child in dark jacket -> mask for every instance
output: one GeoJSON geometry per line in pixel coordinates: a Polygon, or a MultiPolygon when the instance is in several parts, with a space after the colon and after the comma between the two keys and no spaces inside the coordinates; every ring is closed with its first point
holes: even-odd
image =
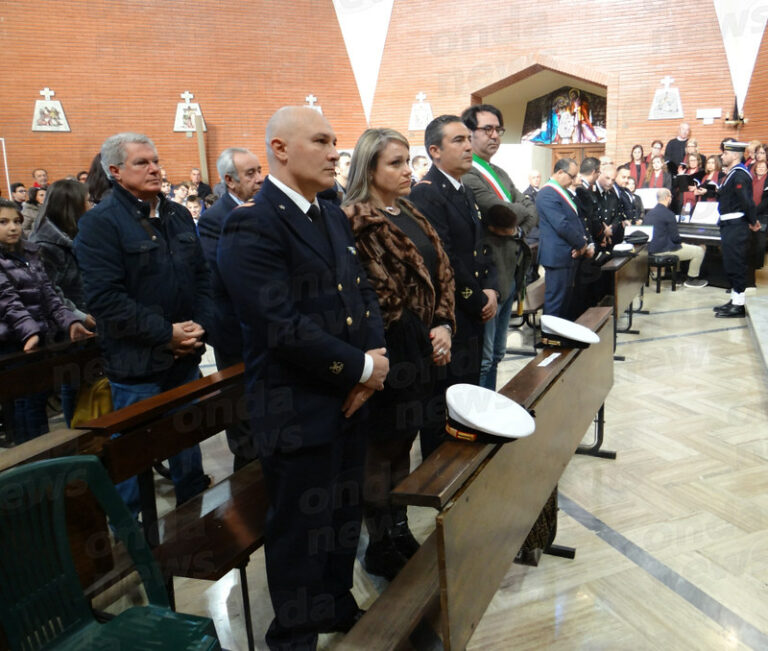
{"type": "MultiPolygon", "coordinates": [[[[7,355],[24,351],[30,351],[62,331],[68,333],[70,338],[75,339],[91,334],[83,325],[74,313],[64,305],[45,273],[36,245],[22,239],[22,216],[13,202],[0,198],[0,355],[7,355]]],[[[46,411],[46,394],[35,394],[15,400],[13,409],[14,441],[18,443],[34,438],[48,431],[46,411]]],[[[7,424],[10,419],[8,414],[3,414],[7,424]]]]}

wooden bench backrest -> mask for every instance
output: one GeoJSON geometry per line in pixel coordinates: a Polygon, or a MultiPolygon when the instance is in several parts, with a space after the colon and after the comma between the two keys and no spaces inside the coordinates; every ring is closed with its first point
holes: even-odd
{"type": "MultiPolygon", "coordinates": [[[[446,649],[464,649],[497,589],[597,412],[605,400],[613,383],[613,321],[609,318],[597,329],[602,341],[569,357],[566,367],[532,403],[536,416],[536,430],[532,436],[498,447],[496,451],[443,509],[437,517],[443,643],[446,649]],[[478,541],[482,541],[482,553],[478,553],[478,541]]],[[[523,389],[526,376],[517,376],[507,385],[509,394],[523,389]]],[[[598,308],[609,314],[608,308],[598,308]]]]}
{"type": "Polygon", "coordinates": [[[0,401],[6,401],[28,394],[58,389],[62,384],[78,384],[83,381],[92,382],[101,375],[100,350],[96,336],[72,342],[70,341],[43,347],[26,353],[19,353],[0,357],[0,401]]]}
{"type": "Polygon", "coordinates": [[[241,363],[216,372],[116,411],[84,423],[81,428],[100,432],[104,434],[124,433],[153,421],[172,410],[219,390],[234,386],[242,386],[244,375],[244,365],[241,363]]]}
{"type": "MultiPolygon", "coordinates": [[[[118,426],[122,436],[104,440],[102,448],[102,460],[114,482],[123,481],[151,467],[154,463],[168,458],[216,434],[236,422],[238,416],[237,409],[243,395],[242,384],[226,384],[221,390],[211,390],[211,386],[218,387],[217,383],[207,387],[207,393],[198,396],[197,401],[177,408],[173,413],[167,415],[167,409],[156,409],[157,401],[150,411],[155,413],[155,420],[149,420],[144,413],[138,412],[141,402],[126,408],[132,412],[126,416],[125,422],[133,424],[131,430],[114,416],[120,413],[114,411],[112,421],[106,428],[107,432],[118,426]]],[[[169,403],[179,405],[176,399],[169,403]]]]}

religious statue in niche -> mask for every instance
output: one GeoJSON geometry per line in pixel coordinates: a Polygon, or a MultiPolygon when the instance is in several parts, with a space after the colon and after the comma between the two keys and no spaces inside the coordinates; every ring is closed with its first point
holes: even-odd
{"type": "Polygon", "coordinates": [[[681,101],[679,88],[670,87],[674,80],[667,74],[661,81],[663,88],[657,88],[655,92],[648,118],[649,120],[658,119],[676,119],[684,117],[681,101]]]}
{"type": "Polygon", "coordinates": [[[195,123],[195,116],[200,115],[202,122],[202,127],[203,131],[207,131],[206,127],[199,104],[190,102],[194,95],[188,91],[179,95],[185,102],[178,102],[175,118],[174,127],[174,132],[192,132],[196,130],[195,123]]]}
{"type": "Polygon", "coordinates": [[[409,131],[421,131],[425,130],[427,125],[433,120],[433,115],[430,103],[424,101],[427,97],[425,93],[419,92],[416,96],[417,102],[412,104],[408,127],[409,131]]]}
{"type": "Polygon", "coordinates": [[[46,99],[42,100],[36,100],[32,126],[32,131],[46,131],[69,132],[70,130],[63,108],[60,101],[51,99],[56,93],[47,87],[39,92],[46,99]]]}
{"type": "Polygon", "coordinates": [[[606,105],[605,98],[576,88],[563,87],[557,90],[528,102],[524,120],[522,142],[530,142],[544,144],[561,144],[606,142],[605,117],[606,105]]]}

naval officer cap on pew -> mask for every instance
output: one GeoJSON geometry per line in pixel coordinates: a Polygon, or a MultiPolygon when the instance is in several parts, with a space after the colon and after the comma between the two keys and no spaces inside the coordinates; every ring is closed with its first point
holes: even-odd
{"type": "Polygon", "coordinates": [[[547,348],[586,348],[593,343],[597,343],[601,340],[596,333],[584,326],[562,318],[550,315],[541,315],[541,344],[547,348]]]}
{"type": "Polygon", "coordinates": [[[535,429],[535,422],[530,413],[516,402],[492,390],[469,384],[457,384],[448,388],[446,392],[447,413],[446,432],[457,439],[481,443],[492,443],[497,444],[506,443],[531,435],[535,429]]]}

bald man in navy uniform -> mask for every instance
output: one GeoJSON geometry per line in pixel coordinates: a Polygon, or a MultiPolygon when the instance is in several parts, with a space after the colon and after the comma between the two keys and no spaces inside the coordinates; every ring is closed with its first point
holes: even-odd
{"type": "Polygon", "coordinates": [[[219,271],[241,321],[252,429],[258,445],[270,501],[265,532],[265,549],[267,576],[275,617],[265,637],[270,649],[315,649],[318,633],[348,631],[362,614],[351,593],[353,568],[361,521],[361,487],[365,454],[363,407],[373,391],[382,389],[388,368],[378,301],[359,263],[347,218],[336,205],[316,198],[317,193],[333,185],[337,154],[333,129],[321,114],[307,107],[283,107],[272,116],[266,130],[269,175],[251,205],[234,210],[225,222],[217,251],[219,271]]]}

